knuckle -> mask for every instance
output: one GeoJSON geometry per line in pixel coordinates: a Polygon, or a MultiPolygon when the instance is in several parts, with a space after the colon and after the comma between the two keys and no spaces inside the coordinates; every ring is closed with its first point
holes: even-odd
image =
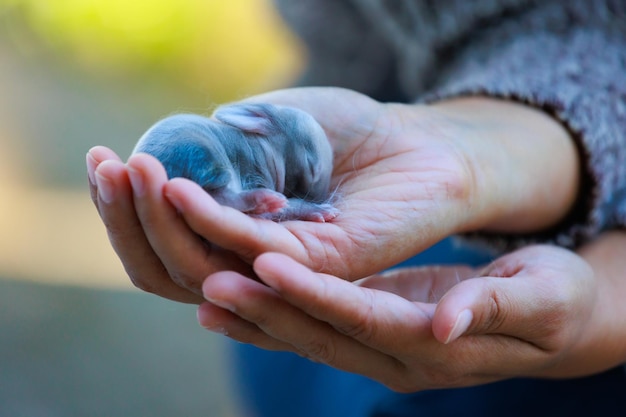
{"type": "Polygon", "coordinates": [[[435,389],[450,388],[462,386],[467,384],[467,376],[459,373],[456,371],[452,371],[448,370],[447,372],[439,372],[430,376],[429,378],[428,385],[429,389],[435,389]]]}
{"type": "Polygon", "coordinates": [[[188,274],[180,272],[176,272],[174,273],[170,273],[171,280],[179,286],[183,288],[193,292],[197,294],[201,294],[202,293],[201,289],[202,281],[197,280],[188,274]]]}
{"type": "Polygon", "coordinates": [[[355,317],[349,322],[334,326],[336,330],[349,337],[360,341],[366,344],[374,339],[376,335],[375,314],[375,309],[374,298],[369,291],[364,294],[367,294],[367,299],[364,304],[368,307],[359,311],[355,317]]]}
{"type": "Polygon", "coordinates": [[[149,281],[145,281],[133,275],[129,274],[128,274],[131,282],[135,287],[141,290],[149,293],[153,293],[153,294],[157,292],[156,288],[152,285],[150,285],[149,281]]]}
{"type": "Polygon", "coordinates": [[[299,351],[308,359],[317,362],[328,364],[332,364],[335,362],[337,355],[337,350],[335,344],[331,339],[323,340],[312,339],[299,347],[299,351]]]}
{"type": "MultiPolygon", "coordinates": [[[[158,295],[161,290],[161,286],[158,279],[154,279],[154,276],[150,276],[135,268],[127,263],[124,263],[124,268],[132,284],[137,288],[143,291],[154,294],[158,295]]],[[[162,269],[162,273],[166,273],[163,267],[162,269]]]]}
{"type": "Polygon", "coordinates": [[[460,357],[465,357],[461,354],[458,354],[457,350],[453,350],[448,353],[437,360],[430,363],[422,369],[422,384],[426,386],[430,389],[435,389],[455,387],[461,385],[465,379],[467,374],[466,370],[467,364],[464,360],[459,360],[460,357]]]}
{"type": "Polygon", "coordinates": [[[334,326],[339,332],[351,338],[361,341],[365,343],[373,339],[375,332],[373,328],[370,324],[370,320],[366,318],[360,318],[355,321],[351,323],[338,326],[334,326]]]}
{"type": "Polygon", "coordinates": [[[489,295],[487,307],[487,312],[484,323],[485,328],[490,331],[494,331],[498,330],[506,319],[507,313],[507,307],[506,309],[507,302],[506,298],[500,295],[497,292],[493,291],[489,295]]]}
{"type": "Polygon", "coordinates": [[[438,389],[456,387],[464,385],[466,377],[460,368],[449,365],[454,359],[450,358],[447,364],[440,361],[435,361],[427,365],[421,366],[418,373],[407,368],[398,371],[387,381],[383,381],[384,385],[395,392],[402,393],[411,393],[427,389],[438,389]]]}
{"type": "Polygon", "coordinates": [[[479,309],[479,317],[477,317],[478,328],[473,329],[478,333],[498,331],[506,320],[510,306],[510,301],[505,294],[500,294],[496,289],[491,287],[488,283],[483,283],[483,287],[481,290],[483,294],[481,298],[485,299],[484,308],[479,309]]]}
{"type": "Polygon", "coordinates": [[[270,332],[276,327],[276,317],[270,314],[266,311],[259,310],[255,309],[251,309],[247,308],[249,309],[245,309],[246,319],[251,322],[255,324],[259,329],[270,332]]]}
{"type": "Polygon", "coordinates": [[[383,381],[384,385],[391,390],[398,393],[405,394],[413,393],[430,387],[430,385],[424,382],[423,376],[416,377],[414,374],[405,372],[401,377],[396,377],[392,378],[388,381],[383,381]]]}
{"type": "Polygon", "coordinates": [[[132,284],[137,288],[145,292],[159,295],[160,287],[156,285],[150,280],[136,275],[126,270],[132,284]]]}

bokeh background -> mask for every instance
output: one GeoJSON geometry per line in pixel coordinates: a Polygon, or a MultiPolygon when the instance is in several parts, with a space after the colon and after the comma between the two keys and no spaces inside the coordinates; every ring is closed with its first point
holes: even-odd
{"type": "Polygon", "coordinates": [[[178,111],[205,113],[218,104],[294,83],[306,60],[298,43],[283,24],[269,0],[0,0],[0,416],[242,416],[229,374],[228,352],[224,340],[201,329],[195,321],[195,307],[164,300],[133,288],[108,243],[106,233],[89,198],[84,156],[91,146],[102,144],[127,157],[138,137],[159,118],[178,111]]]}

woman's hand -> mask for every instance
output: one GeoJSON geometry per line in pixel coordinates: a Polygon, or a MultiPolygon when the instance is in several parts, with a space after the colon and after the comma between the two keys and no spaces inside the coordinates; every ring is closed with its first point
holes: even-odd
{"type": "Polygon", "coordinates": [[[134,155],[125,166],[111,150],[100,147],[91,150],[88,157],[93,199],[107,228],[112,243],[133,281],[140,288],[180,301],[195,302],[200,300],[202,280],[210,274],[222,270],[233,270],[249,274],[251,261],[264,252],[282,252],[311,268],[354,280],[384,269],[412,256],[449,235],[468,230],[533,231],[552,225],[566,214],[574,200],[577,183],[577,160],[573,145],[561,127],[543,114],[520,105],[485,98],[461,99],[432,106],[381,104],[353,91],[331,88],[286,89],[249,99],[298,107],[312,114],[325,130],[334,149],[333,185],[337,191],[340,216],[327,223],[293,221],[278,223],[251,218],[231,208],[220,206],[197,185],[182,179],[168,181],[163,166],[147,155],[134,155]],[[552,157],[556,152],[561,156],[555,161],[552,157]]]}
{"type": "Polygon", "coordinates": [[[588,261],[570,251],[550,246],[532,246],[502,257],[481,271],[463,267],[431,267],[396,270],[353,283],[328,275],[313,272],[283,254],[265,253],[254,262],[254,269],[262,284],[230,271],[211,275],[202,286],[208,302],[200,306],[198,317],[202,326],[240,341],[267,349],[290,351],[315,361],[372,378],[395,390],[408,392],[425,389],[474,385],[517,376],[550,377],[572,377],[600,371],[626,361],[626,330],[624,326],[626,282],[623,278],[626,262],[614,252],[626,249],[626,234],[606,236],[581,252],[588,261]]]}

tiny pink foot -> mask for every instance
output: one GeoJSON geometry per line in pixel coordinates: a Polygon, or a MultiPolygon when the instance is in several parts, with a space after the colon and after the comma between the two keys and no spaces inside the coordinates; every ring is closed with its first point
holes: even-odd
{"type": "Polygon", "coordinates": [[[310,211],[300,213],[300,219],[310,221],[322,223],[330,221],[337,217],[339,214],[339,210],[329,204],[320,204],[310,208],[310,211]]]}
{"type": "Polygon", "coordinates": [[[245,198],[248,202],[251,208],[245,212],[252,214],[276,213],[288,205],[288,200],[283,194],[269,189],[255,189],[245,192],[245,198]]]}

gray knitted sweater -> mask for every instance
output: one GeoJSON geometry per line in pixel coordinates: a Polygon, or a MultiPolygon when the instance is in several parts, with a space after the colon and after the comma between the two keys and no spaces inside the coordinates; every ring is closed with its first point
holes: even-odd
{"type": "Polygon", "coordinates": [[[555,228],[532,236],[489,236],[490,244],[504,251],[531,242],[550,242],[569,247],[576,247],[606,229],[624,227],[626,223],[626,0],[477,0],[276,0],[283,15],[304,41],[309,51],[309,67],[301,83],[307,85],[335,85],[353,89],[374,96],[410,101],[428,101],[460,95],[483,94],[517,100],[544,110],[560,121],[569,131],[579,146],[584,168],[580,201],[567,219],[555,228]]]}

